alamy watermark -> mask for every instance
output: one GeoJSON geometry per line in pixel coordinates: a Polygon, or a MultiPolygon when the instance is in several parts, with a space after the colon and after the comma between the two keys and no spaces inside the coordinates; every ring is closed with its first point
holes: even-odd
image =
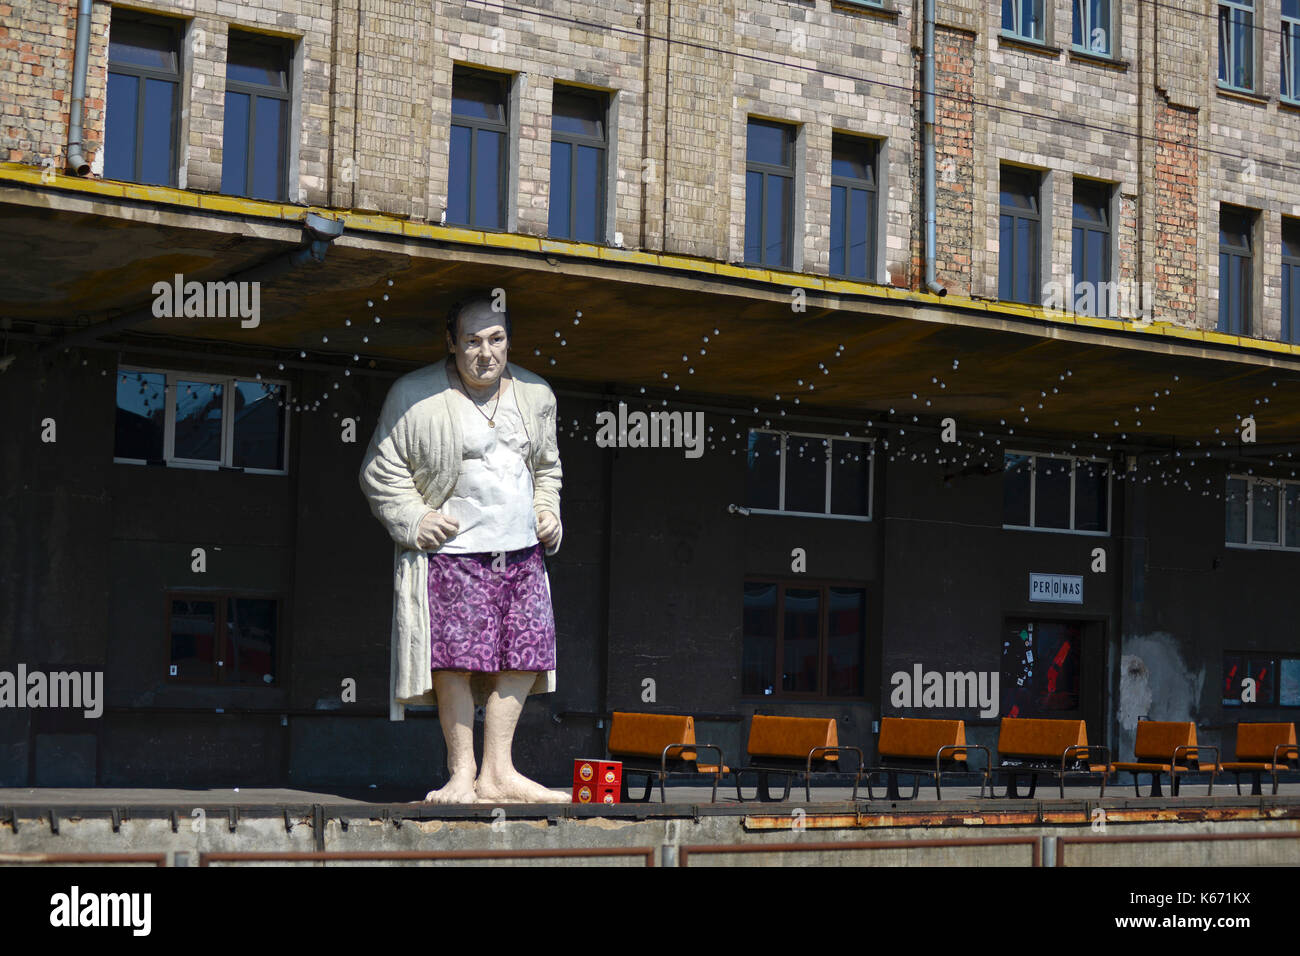
{"type": "Polygon", "coordinates": [[[1126,280],[1109,282],[1091,281],[1076,281],[1074,274],[1069,274],[1065,283],[1050,281],[1043,285],[1043,306],[1046,311],[1105,318],[1135,318],[1145,322],[1151,321],[1153,296],[1151,283],[1126,280]]]}
{"type": "Polygon", "coordinates": [[[617,414],[608,410],[597,412],[596,421],[599,428],[596,438],[597,446],[603,448],[615,447],[624,448],[650,447],[655,448],[685,448],[685,458],[694,459],[701,457],[704,449],[704,412],[656,411],[648,413],[641,411],[628,412],[626,403],[619,401],[617,414]]]}
{"type": "Polygon", "coordinates": [[[63,708],[82,709],[86,718],[99,718],[103,711],[103,672],[28,671],[25,664],[19,663],[15,672],[0,670],[0,708],[63,708]]]}
{"type": "Polygon", "coordinates": [[[151,287],[155,297],[152,308],[153,316],[161,318],[177,318],[184,317],[215,318],[240,317],[242,328],[256,328],[260,323],[260,281],[184,281],[183,275],[178,273],[170,283],[162,279],[151,287]]]}
{"type": "Polygon", "coordinates": [[[980,708],[979,715],[984,718],[997,717],[999,706],[999,673],[982,671],[950,672],[924,671],[920,663],[913,665],[912,672],[898,671],[892,674],[890,702],[894,708],[920,707],[965,708],[980,708]]]}

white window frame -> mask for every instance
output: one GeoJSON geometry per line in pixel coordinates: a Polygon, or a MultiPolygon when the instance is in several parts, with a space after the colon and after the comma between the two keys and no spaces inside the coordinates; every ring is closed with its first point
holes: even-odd
{"type": "Polygon", "coordinates": [[[1300,551],[1300,541],[1293,543],[1286,543],[1286,491],[1288,486],[1300,486],[1300,480],[1293,480],[1235,473],[1229,473],[1225,483],[1225,510],[1228,506],[1226,495],[1227,483],[1233,480],[1241,480],[1246,482],[1247,491],[1245,515],[1246,542],[1232,542],[1227,540],[1226,517],[1225,513],[1225,546],[1233,548],[1249,550],[1300,551]],[[1255,498],[1253,487],[1261,484],[1276,487],[1279,493],[1279,505],[1277,519],[1277,542],[1253,542],[1253,507],[1255,498]]]}
{"type": "Polygon", "coordinates": [[[868,436],[843,437],[830,434],[780,430],[767,428],[749,428],[749,433],[773,434],[780,437],[780,467],[777,509],[748,507],[750,514],[766,514],[854,521],[871,521],[874,510],[874,455],[876,439],[868,436]],[[866,446],[868,478],[868,507],[866,515],[854,515],[830,513],[832,497],[832,457],[827,455],[827,469],[825,481],[824,506],[827,510],[822,513],[785,510],[786,469],[788,438],[792,436],[819,439],[832,442],[850,442],[866,446]]]}
{"type": "Polygon", "coordinates": [[[1039,452],[1022,449],[1007,448],[1003,455],[1022,455],[1028,457],[1031,463],[1029,508],[1031,524],[1025,525],[1002,524],[1003,529],[1020,530],[1098,537],[1111,537],[1113,525],[1113,500],[1114,464],[1108,459],[1096,456],[1082,456],[1058,453],[1039,452]],[[1036,522],[1036,497],[1037,461],[1041,458],[1071,461],[1070,506],[1070,528],[1059,528],[1037,527],[1036,522]],[[1077,466],[1081,462],[1097,462],[1106,466],[1106,484],[1107,498],[1106,531],[1079,530],[1073,527],[1075,520],[1077,466]]]}
{"type": "MultiPolygon", "coordinates": [[[[284,390],[284,443],[282,451],[283,469],[270,469],[242,466],[237,469],[248,474],[288,475],[290,426],[291,416],[287,413],[291,403],[290,382],[284,379],[258,378],[236,374],[225,375],[154,367],[122,364],[118,366],[117,373],[139,373],[164,375],[165,410],[163,459],[168,467],[216,471],[223,468],[233,469],[234,390],[236,382],[256,382],[281,386],[284,390]],[[222,428],[220,460],[216,462],[175,457],[174,450],[176,419],[176,384],[178,380],[224,385],[222,397],[222,428]]],[[[113,463],[130,464],[149,464],[145,459],[127,458],[114,455],[113,463]]]]}

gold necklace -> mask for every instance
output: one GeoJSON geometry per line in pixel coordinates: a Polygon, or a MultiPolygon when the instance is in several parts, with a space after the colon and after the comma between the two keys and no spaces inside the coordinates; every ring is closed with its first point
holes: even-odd
{"type": "Polygon", "coordinates": [[[498,379],[498,386],[496,395],[496,399],[491,416],[484,413],[478,402],[470,396],[457,368],[457,378],[461,385],[463,392],[473,405],[476,410],[486,419],[490,427],[495,428],[494,418],[501,398],[501,391],[500,379],[498,379]]]}

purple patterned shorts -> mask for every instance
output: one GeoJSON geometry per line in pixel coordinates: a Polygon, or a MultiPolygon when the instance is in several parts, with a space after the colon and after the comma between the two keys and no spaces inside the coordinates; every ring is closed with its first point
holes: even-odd
{"type": "Polygon", "coordinates": [[[555,626],[541,543],[532,547],[504,553],[504,568],[496,553],[429,554],[428,593],[431,630],[431,669],[484,672],[515,671],[547,671],[555,668],[555,626]]]}

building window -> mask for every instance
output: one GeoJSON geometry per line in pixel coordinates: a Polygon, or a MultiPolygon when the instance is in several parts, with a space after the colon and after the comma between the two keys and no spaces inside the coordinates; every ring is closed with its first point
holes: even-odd
{"type": "Polygon", "coordinates": [[[254,473],[286,474],[288,383],[265,380],[252,380],[192,373],[119,367],[114,460],[120,463],[159,464],[210,469],[235,468],[254,473]]]}
{"type": "Polygon", "coordinates": [[[277,678],[276,660],[279,602],[275,598],[219,591],[168,591],[166,595],[166,626],[168,638],[168,680],[174,682],[274,685],[277,678]]]}
{"type": "Polygon", "coordinates": [[[1241,475],[1230,475],[1227,481],[1225,538],[1227,544],[1254,547],[1300,550],[1300,482],[1241,475]]]}
{"type": "Polygon", "coordinates": [[[862,587],[810,582],[747,581],[744,588],[742,688],[743,695],[790,697],[863,697],[865,684],[866,592],[862,587]]]}
{"type": "Polygon", "coordinates": [[[1241,90],[1251,90],[1255,89],[1254,70],[1254,20],[1253,0],[1220,0],[1218,8],[1219,42],[1219,61],[1218,80],[1222,85],[1241,90]]]}
{"type": "Polygon", "coordinates": [[[878,144],[871,140],[834,133],[832,145],[832,192],[830,270],[831,275],[875,281],[877,210],[876,162],[878,154],[878,144]]]}
{"type": "Polygon", "coordinates": [[[1297,71],[1300,70],[1300,0],[1282,0],[1282,32],[1281,37],[1282,47],[1281,68],[1282,72],[1280,94],[1283,99],[1293,102],[1300,102],[1300,76],[1297,71]]]}
{"type": "Polygon", "coordinates": [[[751,512],[849,518],[869,520],[871,513],[873,444],[870,440],[838,438],[821,435],[750,429],[748,438],[746,496],[747,506],[751,512]]]}
{"type": "Polygon", "coordinates": [[[1218,331],[1231,334],[1249,335],[1251,327],[1252,299],[1252,237],[1254,216],[1251,211],[1223,204],[1220,208],[1219,289],[1219,314],[1218,331]]]}
{"type": "Polygon", "coordinates": [[[1040,269],[1040,234],[1041,220],[1039,202],[1040,174],[1034,171],[1002,167],[1000,190],[999,296],[1002,300],[1034,304],[1041,304],[1040,269]]]}
{"type": "Polygon", "coordinates": [[[747,143],[745,244],[745,260],[747,264],[791,268],[793,243],[794,142],[794,128],[783,124],[751,119],[748,124],[747,143]]]}
{"type": "Polygon", "coordinates": [[[177,184],[177,146],[180,110],[179,85],[179,50],[181,22],[142,17],[114,9],[111,18],[105,120],[104,178],[172,187],[177,184]]]}
{"type": "Polygon", "coordinates": [[[1300,220],[1290,219],[1283,219],[1282,228],[1282,341],[1300,343],[1300,220]]]}
{"type": "Polygon", "coordinates": [[[1113,49],[1111,40],[1112,30],[1110,0],[1073,0],[1073,30],[1072,45],[1076,49],[1102,56],[1113,56],[1113,49]]]}
{"type": "Polygon", "coordinates": [[[1040,43],[1045,42],[1045,25],[1043,0],[1002,0],[1002,33],[1040,43]]]}
{"type": "Polygon", "coordinates": [[[1230,651],[1223,655],[1222,705],[1226,707],[1300,707],[1300,657],[1279,655],[1275,653],[1230,651]]]}
{"type": "Polygon", "coordinates": [[[1075,178],[1073,190],[1072,260],[1074,291],[1072,311],[1086,316],[1110,316],[1115,311],[1110,280],[1110,199],[1111,187],[1107,184],[1075,178]]]}
{"type": "Polygon", "coordinates": [[[1103,459],[1007,451],[1004,456],[1004,527],[1011,528],[1063,531],[1091,534],[1108,534],[1110,514],[1110,467],[1103,459]]]}
{"type": "Polygon", "coordinates": [[[1060,716],[1064,712],[1078,712],[1081,708],[1080,684],[1081,676],[1081,655],[1085,624],[1080,622],[1059,622],[1023,619],[1008,619],[1003,639],[1000,714],[1004,717],[1060,716]]]}
{"type": "Polygon", "coordinates": [[[289,77],[292,45],[288,41],[231,30],[228,42],[222,162],[222,193],[282,202],[287,195],[288,133],[290,106],[289,77]]]}
{"type": "Polygon", "coordinates": [[[508,89],[508,77],[456,67],[453,72],[452,114],[450,146],[447,223],[499,230],[506,228],[508,89]]]}
{"type": "Polygon", "coordinates": [[[605,232],[605,180],[607,137],[607,96],[593,91],[567,88],[556,85],[554,89],[552,127],[549,232],[551,236],[595,243],[603,241],[605,232]]]}

